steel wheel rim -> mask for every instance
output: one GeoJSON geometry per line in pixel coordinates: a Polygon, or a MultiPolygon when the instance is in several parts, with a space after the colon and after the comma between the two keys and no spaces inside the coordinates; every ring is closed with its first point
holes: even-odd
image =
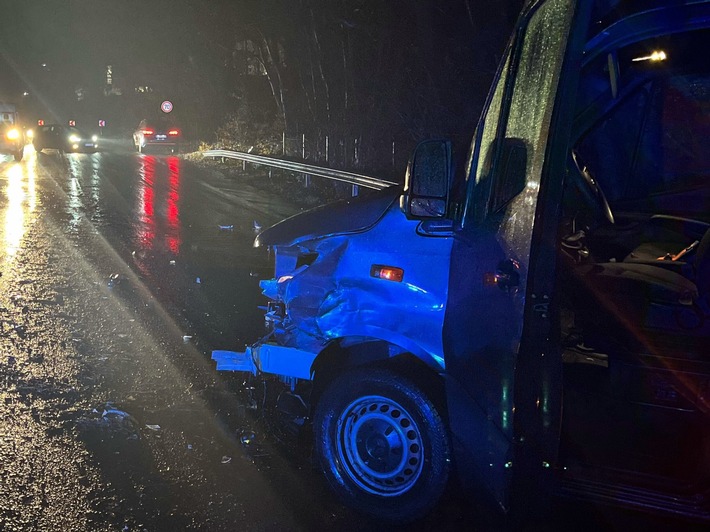
{"type": "Polygon", "coordinates": [[[343,411],[338,420],[337,454],[347,474],[360,488],[367,492],[381,496],[399,496],[411,489],[420,477],[423,469],[423,447],[421,431],[409,412],[396,402],[388,398],[380,396],[365,396],[351,402],[343,411]]]}

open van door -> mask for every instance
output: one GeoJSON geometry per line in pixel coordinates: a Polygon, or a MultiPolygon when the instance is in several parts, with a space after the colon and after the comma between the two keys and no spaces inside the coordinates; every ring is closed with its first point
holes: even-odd
{"type": "Polygon", "coordinates": [[[590,2],[570,0],[531,1],[522,14],[476,131],[468,162],[466,195],[459,219],[452,254],[444,338],[447,372],[447,400],[458,468],[463,479],[472,480],[471,488],[481,488],[504,512],[519,507],[539,507],[539,502],[530,499],[544,497],[556,456],[561,412],[561,364],[559,347],[551,337],[553,328],[551,300],[554,283],[556,229],[573,99],[577,79],[590,2]]]}

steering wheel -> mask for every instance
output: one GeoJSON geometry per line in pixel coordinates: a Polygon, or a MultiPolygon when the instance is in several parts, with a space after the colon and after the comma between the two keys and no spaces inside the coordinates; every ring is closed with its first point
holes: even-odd
{"type": "Polygon", "coordinates": [[[572,149],[571,154],[573,162],[578,173],[582,180],[578,179],[574,180],[582,194],[593,202],[597,204],[605,218],[611,224],[615,223],[614,217],[609,204],[599,184],[582,162],[577,152],[572,149]],[[579,186],[579,181],[583,182],[584,186],[579,186]]]}

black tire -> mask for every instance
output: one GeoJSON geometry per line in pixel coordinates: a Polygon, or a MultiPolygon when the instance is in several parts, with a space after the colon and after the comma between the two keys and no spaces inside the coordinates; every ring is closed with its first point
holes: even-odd
{"type": "Polygon", "coordinates": [[[316,456],[331,486],[345,504],[376,518],[395,523],[405,523],[418,519],[430,511],[437,502],[446,487],[450,471],[450,442],[446,426],[432,401],[412,382],[388,370],[362,370],[353,371],[338,377],[327,387],[317,406],[314,419],[314,441],[316,456]]]}
{"type": "Polygon", "coordinates": [[[24,151],[23,148],[20,148],[19,150],[14,153],[14,160],[18,162],[22,160],[24,151]]]}

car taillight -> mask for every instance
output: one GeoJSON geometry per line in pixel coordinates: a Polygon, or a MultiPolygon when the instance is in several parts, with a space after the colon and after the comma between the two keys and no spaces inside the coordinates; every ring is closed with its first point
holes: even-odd
{"type": "Polygon", "coordinates": [[[168,131],[168,135],[171,136],[178,136],[180,133],[178,129],[172,129],[168,131]]]}
{"type": "Polygon", "coordinates": [[[153,135],[154,133],[154,131],[150,129],[143,129],[142,132],[145,135],[153,135]]]}

